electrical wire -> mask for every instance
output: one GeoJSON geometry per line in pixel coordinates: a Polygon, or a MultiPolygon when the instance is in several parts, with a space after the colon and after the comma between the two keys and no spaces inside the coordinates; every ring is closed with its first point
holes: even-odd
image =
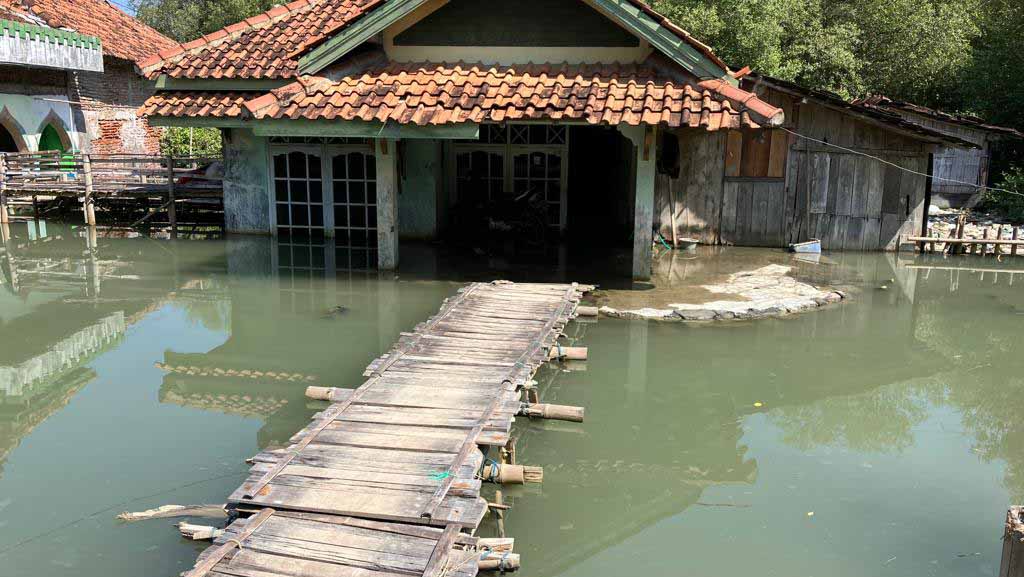
{"type": "Polygon", "coordinates": [[[1024,193],[1002,188],[993,187],[931,175],[906,168],[887,160],[859,151],[851,149],[822,140],[801,134],[783,127],[777,127],[781,130],[794,136],[841,150],[853,154],[872,159],[905,172],[944,182],[974,187],[975,188],[996,191],[1018,196],[1024,196],[1024,193]]]}

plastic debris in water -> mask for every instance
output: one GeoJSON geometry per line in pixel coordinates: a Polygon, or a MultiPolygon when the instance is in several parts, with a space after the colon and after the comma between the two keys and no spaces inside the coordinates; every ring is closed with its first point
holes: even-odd
{"type": "Polygon", "coordinates": [[[757,402],[755,402],[753,406],[759,408],[763,406],[763,403],[759,401],[757,402]]]}
{"type": "Polygon", "coordinates": [[[808,513],[807,511],[807,516],[809,517],[813,517],[815,513],[813,511],[809,511],[808,513]]]}

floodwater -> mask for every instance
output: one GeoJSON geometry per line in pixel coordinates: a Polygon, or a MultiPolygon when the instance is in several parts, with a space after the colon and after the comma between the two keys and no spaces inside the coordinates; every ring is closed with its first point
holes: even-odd
{"type": "MultiPolygon", "coordinates": [[[[1024,276],[1006,272],[1024,261],[855,254],[829,255],[820,263],[796,263],[781,252],[755,249],[704,250],[660,265],[654,291],[691,288],[748,265],[792,264],[800,277],[851,289],[853,298],[839,306],[789,318],[700,326],[606,319],[569,325],[570,337],[591,350],[588,363],[544,368],[538,375],[545,401],[587,407],[587,423],[518,422],[520,462],[545,467],[544,485],[505,489],[506,530],[523,556],[523,576],[721,575],[837,576],[996,575],[1006,506],[1024,501],[1024,276]],[[927,267],[983,267],[987,272],[953,271],[927,267]]],[[[245,459],[263,448],[283,445],[317,407],[302,397],[306,385],[356,386],[363,368],[470,278],[523,278],[524,270],[486,263],[465,274],[453,273],[435,249],[405,246],[400,276],[344,270],[365,255],[256,238],[173,242],[146,238],[88,238],[83,229],[16,223],[0,257],[0,576],[174,576],[190,567],[203,545],[181,540],[171,519],[123,524],[114,515],[169,504],[218,503],[245,478],[245,459]],[[262,371],[256,380],[229,371],[262,371]],[[163,369],[192,366],[193,375],[163,369]]],[[[552,269],[542,279],[594,281],[592,268],[552,269]]],[[[492,536],[496,523],[488,519],[480,533],[492,536]]]]}

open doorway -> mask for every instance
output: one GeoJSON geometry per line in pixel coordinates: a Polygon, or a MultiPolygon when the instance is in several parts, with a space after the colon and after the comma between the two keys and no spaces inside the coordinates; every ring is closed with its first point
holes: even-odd
{"type": "Polygon", "coordinates": [[[7,128],[0,124],[0,152],[5,153],[15,153],[19,151],[17,143],[12,134],[9,132],[7,128]]]}
{"type": "Polygon", "coordinates": [[[633,210],[634,155],[632,143],[614,127],[596,126],[579,126],[572,129],[568,181],[567,241],[573,254],[606,255],[621,249],[632,250],[633,210]]]}

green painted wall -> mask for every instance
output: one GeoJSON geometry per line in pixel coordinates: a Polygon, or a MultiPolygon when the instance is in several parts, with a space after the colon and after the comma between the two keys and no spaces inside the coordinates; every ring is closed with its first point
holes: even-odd
{"type": "Polygon", "coordinates": [[[453,0],[409,29],[397,35],[394,41],[396,45],[419,46],[503,46],[548,47],[582,46],[589,47],[632,47],[640,45],[637,38],[579,0],[519,0],[515,2],[499,2],[481,3],[476,0],[453,0]]]}
{"type": "Polygon", "coordinates": [[[403,142],[403,159],[401,189],[398,199],[398,229],[400,237],[414,239],[427,240],[437,238],[437,230],[438,193],[443,172],[442,153],[442,142],[433,140],[408,140],[403,142]]]}
{"type": "Polygon", "coordinates": [[[271,232],[269,211],[268,152],[268,139],[264,137],[256,137],[250,129],[228,129],[224,144],[225,173],[224,188],[225,228],[229,232],[269,234],[271,232]]]}

